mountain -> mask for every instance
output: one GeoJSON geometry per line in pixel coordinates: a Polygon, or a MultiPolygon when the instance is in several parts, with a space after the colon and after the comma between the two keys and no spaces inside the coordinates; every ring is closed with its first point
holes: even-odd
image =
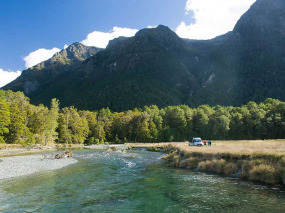
{"type": "Polygon", "coordinates": [[[72,44],[66,48],[57,53],[51,58],[32,67],[28,69],[23,71],[20,77],[19,77],[14,81],[4,87],[5,88],[10,89],[16,91],[24,91],[25,94],[29,96],[32,93],[40,88],[43,88],[53,82],[53,78],[54,78],[67,72],[76,69],[81,63],[81,62],[94,55],[98,52],[102,50],[102,49],[94,47],[88,47],[78,42],[72,44]]]}
{"type": "Polygon", "coordinates": [[[213,74],[209,76],[213,78],[211,83],[200,89],[196,96],[193,100],[198,104],[207,103],[209,104],[238,105],[251,101],[259,102],[268,97],[285,100],[285,37],[285,1],[281,0],[268,1],[264,0],[257,0],[247,12],[243,15],[234,28],[232,32],[228,33],[217,50],[215,49],[211,58],[214,59],[212,66],[213,74]]]}
{"type": "Polygon", "coordinates": [[[262,101],[268,97],[285,100],[285,12],[284,0],[258,0],[252,6],[241,18],[231,32],[210,40],[193,40],[181,39],[167,27],[161,25],[156,28],[140,30],[134,37],[128,38],[120,37],[110,42],[106,49],[76,62],[69,58],[72,62],[53,66],[50,62],[43,62],[44,66],[38,65],[32,69],[27,70],[17,79],[3,88],[5,89],[20,90],[25,92],[31,99],[32,103],[37,104],[42,103],[46,104],[54,97],[61,99],[61,106],[73,105],[81,109],[98,109],[104,107],[109,107],[113,110],[125,110],[146,105],[156,104],[160,107],[171,105],[186,104],[192,106],[197,106],[203,104],[218,105],[240,105],[252,100],[256,102],[262,101]],[[41,80],[37,73],[43,74],[45,81],[41,80]],[[29,85],[26,90],[24,85],[29,85]]]}

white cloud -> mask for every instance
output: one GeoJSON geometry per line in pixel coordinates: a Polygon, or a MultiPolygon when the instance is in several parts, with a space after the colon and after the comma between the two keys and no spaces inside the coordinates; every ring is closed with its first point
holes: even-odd
{"type": "Polygon", "coordinates": [[[187,25],[185,22],[181,22],[179,26],[176,28],[176,32],[180,37],[194,39],[210,39],[227,32],[232,30],[236,23],[239,19],[250,7],[256,0],[187,0],[185,11],[185,15],[189,14],[191,10],[194,14],[196,21],[195,23],[187,25]]]}
{"type": "Polygon", "coordinates": [[[113,27],[111,31],[107,32],[95,31],[91,33],[88,34],[86,39],[81,42],[83,44],[87,46],[93,46],[101,48],[105,48],[108,44],[109,41],[113,39],[121,36],[128,37],[134,36],[138,30],[137,29],[123,28],[117,27],[113,27]]]}
{"type": "Polygon", "coordinates": [[[45,49],[41,48],[35,51],[30,53],[29,55],[24,57],[23,59],[25,62],[26,69],[33,66],[52,57],[55,53],[59,52],[60,50],[60,49],[55,47],[51,49],[45,49]]]}
{"type": "Polygon", "coordinates": [[[17,72],[9,71],[4,71],[4,70],[0,68],[0,88],[4,86],[14,80],[19,76],[20,76],[21,72],[22,71],[15,71],[17,72]]]}

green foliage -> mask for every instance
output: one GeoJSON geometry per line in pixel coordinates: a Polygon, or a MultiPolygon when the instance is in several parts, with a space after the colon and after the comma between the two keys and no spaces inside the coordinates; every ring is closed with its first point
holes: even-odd
{"type": "Polygon", "coordinates": [[[74,143],[97,144],[102,144],[106,141],[115,143],[132,142],[154,142],[183,141],[187,140],[191,137],[199,136],[207,139],[268,139],[285,138],[285,102],[273,99],[268,99],[264,102],[259,104],[252,102],[240,107],[225,107],[221,106],[211,107],[207,105],[203,105],[193,109],[185,105],[174,106],[170,106],[160,109],[155,105],[142,107],[143,109],[135,109],[122,112],[111,112],[107,107],[98,111],[79,111],[73,107],[66,107],[60,110],[58,99],[52,99],[50,108],[43,105],[35,106],[30,104],[28,99],[22,93],[0,90],[1,97],[0,100],[0,143],[16,143],[25,145],[32,143],[47,145],[55,142],[72,144],[74,143]]]}
{"type": "Polygon", "coordinates": [[[59,141],[62,143],[70,143],[68,144],[77,143],[84,143],[89,133],[89,129],[87,120],[80,116],[80,115],[77,111],[77,110],[72,107],[68,107],[70,108],[66,108],[62,109],[62,112],[59,121],[59,141]]]}
{"type": "Polygon", "coordinates": [[[0,98],[0,143],[5,143],[3,138],[4,134],[10,133],[9,132],[9,128],[8,127],[11,121],[10,120],[10,113],[8,104],[0,98]]]}

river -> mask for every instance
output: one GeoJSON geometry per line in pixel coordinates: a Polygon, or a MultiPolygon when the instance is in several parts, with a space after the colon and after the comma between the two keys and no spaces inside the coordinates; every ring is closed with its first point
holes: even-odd
{"type": "Polygon", "coordinates": [[[278,213],[285,212],[285,189],[253,183],[231,178],[225,178],[220,176],[167,167],[161,159],[163,153],[157,153],[142,151],[129,151],[125,153],[116,152],[106,153],[101,151],[83,150],[74,151],[74,156],[79,162],[60,170],[56,170],[3,181],[0,182],[0,212],[125,212],[144,212],[148,213],[171,212],[197,212],[201,213],[206,212],[270,212],[278,213]]]}

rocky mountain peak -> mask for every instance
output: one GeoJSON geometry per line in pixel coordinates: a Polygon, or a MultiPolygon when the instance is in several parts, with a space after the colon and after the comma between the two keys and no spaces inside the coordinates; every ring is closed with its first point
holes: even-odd
{"type": "Polygon", "coordinates": [[[175,32],[174,32],[166,26],[163,25],[159,25],[155,28],[149,28],[143,29],[137,32],[135,36],[136,37],[151,37],[156,39],[174,41],[181,40],[175,32]]]}

